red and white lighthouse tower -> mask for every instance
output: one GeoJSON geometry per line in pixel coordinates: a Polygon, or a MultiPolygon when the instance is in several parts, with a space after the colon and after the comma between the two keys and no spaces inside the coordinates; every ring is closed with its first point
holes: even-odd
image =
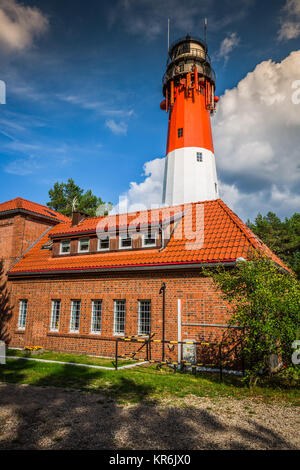
{"type": "Polygon", "coordinates": [[[166,72],[163,79],[163,94],[165,98],[161,103],[161,109],[169,112],[169,118],[165,168],[163,188],[163,204],[168,206],[185,203],[217,199],[219,195],[210,119],[210,115],[215,111],[215,107],[218,100],[214,93],[215,89],[215,74],[210,64],[210,59],[207,53],[207,47],[204,41],[188,35],[183,39],[178,40],[170,46],[166,72]]]}

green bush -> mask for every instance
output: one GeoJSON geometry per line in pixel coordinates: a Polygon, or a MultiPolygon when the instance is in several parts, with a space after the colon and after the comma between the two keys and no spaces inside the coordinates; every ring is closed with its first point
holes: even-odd
{"type": "Polygon", "coordinates": [[[221,291],[224,298],[232,310],[230,323],[240,326],[244,344],[244,352],[246,361],[247,375],[250,384],[255,382],[260,375],[271,375],[270,360],[271,354],[275,354],[284,368],[292,367],[292,342],[299,338],[300,324],[300,282],[292,275],[288,274],[267,258],[261,258],[248,261],[241,261],[231,270],[223,268],[207,273],[213,277],[215,283],[221,291]]]}

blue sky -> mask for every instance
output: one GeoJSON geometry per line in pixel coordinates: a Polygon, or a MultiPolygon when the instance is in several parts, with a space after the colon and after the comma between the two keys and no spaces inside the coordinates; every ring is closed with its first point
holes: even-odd
{"type": "MultiPolygon", "coordinates": [[[[229,0],[180,1],[122,0],[101,1],[53,0],[33,1],[0,0],[0,54],[1,64],[0,79],[5,81],[7,89],[6,104],[0,105],[0,146],[1,151],[0,172],[1,177],[0,200],[4,201],[19,196],[41,203],[48,202],[48,190],[57,181],[66,181],[70,176],[85,189],[90,189],[104,200],[117,203],[119,195],[128,192],[131,181],[139,188],[145,179],[143,165],[165,155],[167,116],[158,106],[162,98],[161,85],[167,54],[167,17],[171,19],[171,41],[188,33],[202,36],[203,18],[208,17],[208,39],[209,51],[217,77],[217,94],[222,96],[226,89],[233,90],[246,75],[264,61],[283,62],[292,52],[300,50],[300,5],[298,0],[281,1],[229,0]]],[[[256,165],[249,179],[242,167],[239,174],[231,173],[223,162],[217,170],[224,188],[225,201],[241,212],[242,218],[252,217],[260,210],[278,210],[281,216],[290,215],[298,203],[298,181],[276,180],[276,189],[294,202],[291,205],[282,200],[279,205],[270,192],[267,204],[264,182],[257,186],[267,155],[263,155],[260,167],[256,165]],[[253,202],[248,206],[249,196],[253,202]]],[[[223,108],[223,120],[217,116],[217,134],[216,158],[218,167],[218,152],[222,154],[222,133],[225,117],[223,108]]],[[[295,146],[299,145],[297,123],[290,123],[295,146]]],[[[268,178],[269,190],[273,187],[271,174],[268,178]]],[[[266,143],[272,134],[267,130],[266,143]]],[[[300,79],[300,74],[290,79],[300,79]]],[[[278,166],[274,171],[278,176],[278,166]]]]}

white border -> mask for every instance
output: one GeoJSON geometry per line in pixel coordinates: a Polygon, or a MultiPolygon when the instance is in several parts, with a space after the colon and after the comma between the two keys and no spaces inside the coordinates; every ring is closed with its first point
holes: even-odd
{"type": "Polygon", "coordinates": [[[97,251],[101,252],[104,251],[109,251],[110,249],[110,238],[107,234],[107,236],[100,238],[98,238],[97,249],[97,251]],[[101,239],[105,239],[108,238],[109,244],[108,248],[100,248],[100,245],[99,247],[101,239]]]}
{"type": "Polygon", "coordinates": [[[81,299],[72,299],[71,302],[70,319],[70,333],[78,334],[80,331],[80,327],[81,321],[80,323],[81,317],[81,299]],[[72,322],[72,318],[73,302],[75,301],[79,301],[80,303],[80,309],[79,322],[79,326],[78,330],[72,330],[71,328],[72,322]]]}
{"type": "Polygon", "coordinates": [[[103,300],[101,299],[94,299],[92,300],[91,315],[90,332],[91,334],[96,335],[101,335],[102,329],[102,320],[103,308],[102,310],[103,304],[103,300]],[[93,323],[93,318],[94,302],[97,302],[101,302],[101,316],[100,327],[100,331],[95,331],[92,329],[93,323]]]}
{"type": "Polygon", "coordinates": [[[85,253],[89,252],[90,248],[90,238],[86,237],[82,238],[79,238],[78,241],[78,253],[85,253]],[[84,240],[88,240],[88,248],[85,250],[81,250],[80,247],[80,242],[84,240]]]}
{"type": "Polygon", "coordinates": [[[132,239],[133,241],[132,235],[129,234],[129,235],[121,237],[123,236],[120,233],[119,235],[119,249],[123,250],[126,249],[132,249],[132,239]],[[131,239],[131,244],[130,248],[129,246],[122,247],[121,245],[121,241],[122,239],[126,239],[129,238],[131,239]]]}
{"type": "Polygon", "coordinates": [[[49,331],[52,332],[59,332],[60,321],[61,307],[61,300],[59,299],[52,299],[51,302],[51,312],[50,323],[50,327],[49,331]],[[54,302],[58,302],[60,303],[59,312],[59,318],[58,327],[57,329],[51,328],[53,317],[53,312],[54,302]]]}
{"type": "Polygon", "coordinates": [[[126,299],[114,299],[114,314],[113,331],[113,335],[116,336],[125,336],[126,324],[126,299]],[[125,302],[124,319],[124,331],[125,332],[121,333],[115,331],[116,319],[116,302],[118,301],[123,301],[125,302]]]}
{"type": "Polygon", "coordinates": [[[19,299],[19,309],[18,326],[18,330],[20,330],[24,331],[26,328],[27,313],[28,309],[28,299],[19,299]],[[24,328],[23,326],[20,326],[21,310],[21,308],[22,302],[26,302],[25,322],[24,328]]]}
{"type": "Polygon", "coordinates": [[[69,255],[71,251],[71,240],[64,240],[60,241],[60,255],[69,255]],[[68,242],[70,244],[70,248],[69,252],[62,252],[62,245],[64,242],[68,242]]]}

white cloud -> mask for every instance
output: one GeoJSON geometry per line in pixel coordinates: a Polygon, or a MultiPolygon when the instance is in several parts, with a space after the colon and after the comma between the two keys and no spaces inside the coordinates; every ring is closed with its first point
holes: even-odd
{"type": "Polygon", "coordinates": [[[39,159],[32,155],[28,157],[22,158],[18,158],[14,160],[9,163],[4,167],[4,171],[9,174],[11,174],[19,176],[26,176],[33,173],[41,168],[41,163],[40,165],[39,159]]]}
{"type": "Polygon", "coordinates": [[[97,113],[98,115],[105,116],[105,127],[111,130],[114,134],[119,135],[127,135],[128,126],[128,122],[135,114],[133,109],[128,109],[124,107],[116,107],[116,104],[108,100],[104,101],[99,101],[89,98],[77,95],[69,95],[59,94],[58,98],[72,105],[75,105],[93,112],[97,113]],[[115,121],[120,118],[119,122],[115,121]]]}
{"type": "Polygon", "coordinates": [[[253,221],[258,212],[265,214],[270,211],[274,212],[281,217],[289,216],[295,212],[299,212],[300,202],[300,195],[295,193],[286,187],[280,189],[278,186],[274,185],[267,189],[250,193],[246,193],[239,189],[233,184],[231,185],[221,182],[220,185],[221,198],[239,217],[246,221],[249,217],[253,221]]]}
{"type": "Polygon", "coordinates": [[[235,47],[237,47],[240,41],[240,39],[237,34],[237,33],[233,32],[228,35],[221,43],[220,48],[218,54],[218,58],[224,59],[225,62],[227,62],[231,53],[235,47]]]}
{"type": "Polygon", "coordinates": [[[300,0],[287,0],[285,5],[282,11],[282,16],[280,19],[280,28],[278,34],[278,40],[286,40],[295,39],[300,36],[300,0]]]}
{"type": "MultiPolygon", "coordinates": [[[[217,113],[213,123],[215,150],[221,197],[243,219],[255,217],[259,211],[266,213],[271,210],[282,216],[288,215],[300,209],[300,106],[292,103],[292,83],[299,77],[300,63],[300,50],[293,52],[280,63],[276,63],[270,60],[261,63],[232,89],[226,91],[220,100],[217,113]]],[[[141,183],[130,183],[130,188],[126,195],[129,205],[159,203],[161,198],[164,159],[156,159],[145,164],[145,180],[141,183]]]]}
{"type": "Polygon", "coordinates": [[[120,196],[120,200],[118,205],[113,211],[122,213],[122,212],[142,210],[149,208],[160,207],[162,200],[162,186],[164,170],[164,166],[165,158],[158,158],[145,163],[143,169],[143,176],[146,178],[141,183],[131,182],[129,190],[124,194],[120,196]]]}
{"type": "Polygon", "coordinates": [[[292,83],[299,77],[300,63],[300,51],[294,51],[279,64],[269,60],[261,63],[232,89],[226,91],[220,100],[214,124],[214,134],[215,150],[219,173],[224,183],[235,184],[239,190],[247,193],[255,191],[269,190],[273,184],[280,188],[285,187],[296,190],[300,181],[299,153],[300,137],[300,106],[292,103],[292,83]]]}
{"type": "Polygon", "coordinates": [[[20,51],[32,45],[34,37],[46,31],[48,26],[48,20],[39,9],[22,5],[14,0],[0,0],[0,45],[4,50],[11,51],[15,50],[20,51]]]}
{"type": "Polygon", "coordinates": [[[109,119],[105,121],[105,126],[111,130],[111,132],[112,132],[117,135],[126,135],[127,133],[128,126],[126,122],[122,121],[118,123],[114,120],[113,119],[109,119]]]}
{"type": "Polygon", "coordinates": [[[115,104],[111,101],[100,101],[94,100],[90,97],[86,97],[78,95],[72,95],[60,94],[56,96],[63,101],[73,105],[77,105],[84,109],[95,111],[102,115],[114,117],[124,118],[128,118],[134,115],[134,110],[132,109],[129,110],[124,108],[116,108],[115,104]]]}

